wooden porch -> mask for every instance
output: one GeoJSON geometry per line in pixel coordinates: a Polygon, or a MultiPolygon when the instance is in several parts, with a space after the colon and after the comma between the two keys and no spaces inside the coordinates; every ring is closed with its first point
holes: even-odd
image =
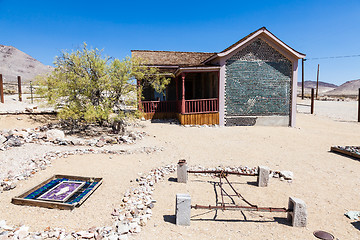
{"type": "MultiPolygon", "coordinates": [[[[218,92],[219,76],[218,69],[186,69],[187,72],[179,72],[166,89],[166,98],[161,100],[155,94],[152,96],[144,96],[150,101],[141,101],[139,104],[139,108],[144,114],[145,119],[156,119],[177,118],[182,125],[210,125],[219,124],[219,96],[218,92]]],[[[183,68],[181,71],[186,71],[183,68]]]]}
{"type": "Polygon", "coordinates": [[[213,98],[209,99],[200,99],[180,101],[141,101],[141,109],[144,113],[144,117],[146,120],[153,119],[158,119],[177,118],[182,125],[203,125],[205,124],[210,125],[219,124],[219,109],[218,98],[213,98]]]}

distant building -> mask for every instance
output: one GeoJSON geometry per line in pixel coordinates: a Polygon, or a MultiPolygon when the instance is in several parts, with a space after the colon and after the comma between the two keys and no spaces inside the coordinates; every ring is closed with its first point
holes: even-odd
{"type": "Polygon", "coordinates": [[[305,58],[304,54],[296,51],[280,40],[264,27],[262,27],[219,53],[160,51],[154,51],[132,50],[132,56],[141,58],[146,60],[149,66],[158,67],[161,71],[170,73],[174,76],[166,90],[165,96],[161,99],[155,94],[153,89],[144,89],[143,94],[145,98],[141,106],[147,119],[156,118],[178,118],[181,124],[219,124],[223,126],[277,125],[282,126],[295,126],[298,59],[305,58]]]}

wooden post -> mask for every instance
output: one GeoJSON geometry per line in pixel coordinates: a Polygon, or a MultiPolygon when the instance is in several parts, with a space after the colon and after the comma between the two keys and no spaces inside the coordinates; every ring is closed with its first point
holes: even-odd
{"type": "Polygon", "coordinates": [[[358,102],[358,122],[360,122],[360,87],[359,89],[358,102]]]}
{"type": "Polygon", "coordinates": [[[318,95],[319,85],[319,65],[318,63],[317,77],[316,93],[316,99],[318,99],[318,95]]]}
{"type": "Polygon", "coordinates": [[[311,91],[311,114],[315,113],[314,112],[314,88],[312,88],[311,91]]]}
{"type": "Polygon", "coordinates": [[[176,101],[180,100],[179,99],[179,97],[178,94],[179,96],[178,89],[178,77],[175,78],[176,86],[176,101]]]}
{"type": "Polygon", "coordinates": [[[141,89],[140,82],[141,81],[137,80],[137,86],[138,100],[138,107],[139,111],[142,111],[141,96],[141,89]]]}
{"type": "Polygon", "coordinates": [[[181,113],[184,114],[185,112],[185,73],[182,73],[182,96],[181,109],[181,113]]]}
{"type": "Polygon", "coordinates": [[[17,77],[18,83],[18,89],[19,101],[21,102],[22,101],[22,97],[21,82],[21,77],[19,76],[17,77]]]}
{"type": "Polygon", "coordinates": [[[0,74],[0,91],[1,99],[1,103],[4,103],[4,98],[3,85],[3,81],[2,74],[0,74]]]}
{"type": "Polygon", "coordinates": [[[302,62],[302,99],[304,99],[304,62],[306,61],[303,57],[302,62]]]}

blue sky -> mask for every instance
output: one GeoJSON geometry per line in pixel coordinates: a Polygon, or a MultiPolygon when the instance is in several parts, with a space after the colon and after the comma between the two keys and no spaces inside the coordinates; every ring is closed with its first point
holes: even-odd
{"type": "MultiPolygon", "coordinates": [[[[60,54],[61,50],[70,50],[78,48],[84,42],[93,47],[104,49],[104,54],[121,59],[130,55],[131,49],[190,51],[219,52],[248,34],[264,26],[283,41],[295,49],[306,54],[308,59],[305,66],[305,80],[316,80],[317,64],[320,64],[320,81],[340,84],[349,80],[360,79],[360,57],[312,60],[310,58],[356,55],[360,55],[360,1],[305,0],[299,1],[260,1],[186,1],[85,1],[80,0],[44,1],[0,0],[0,44],[13,46],[35,58],[45,64],[51,65],[56,55],[60,54]]],[[[301,64],[299,60],[299,80],[301,80],[301,64]]]]}

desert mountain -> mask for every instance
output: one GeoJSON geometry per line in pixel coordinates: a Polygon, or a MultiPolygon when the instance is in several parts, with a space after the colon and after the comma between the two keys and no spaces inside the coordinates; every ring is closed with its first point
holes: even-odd
{"type": "Polygon", "coordinates": [[[348,81],[341,85],[335,89],[326,93],[326,95],[331,96],[357,96],[359,93],[360,83],[360,79],[356,80],[348,81]]]}
{"type": "Polygon", "coordinates": [[[34,79],[34,77],[40,74],[46,73],[51,71],[52,67],[43,64],[37,60],[25,53],[11,46],[0,45],[0,72],[3,76],[4,83],[15,82],[17,81],[17,76],[21,76],[24,83],[28,82],[34,79]]]}
{"type": "MultiPolygon", "coordinates": [[[[324,82],[320,81],[319,82],[319,94],[323,94],[333,90],[337,88],[338,86],[334,84],[324,82]]],[[[316,88],[316,81],[305,81],[304,87],[305,89],[305,94],[310,94],[311,92],[311,88],[317,89],[316,88]]],[[[298,82],[298,86],[297,91],[298,94],[301,94],[302,88],[302,82],[298,82]]]]}

